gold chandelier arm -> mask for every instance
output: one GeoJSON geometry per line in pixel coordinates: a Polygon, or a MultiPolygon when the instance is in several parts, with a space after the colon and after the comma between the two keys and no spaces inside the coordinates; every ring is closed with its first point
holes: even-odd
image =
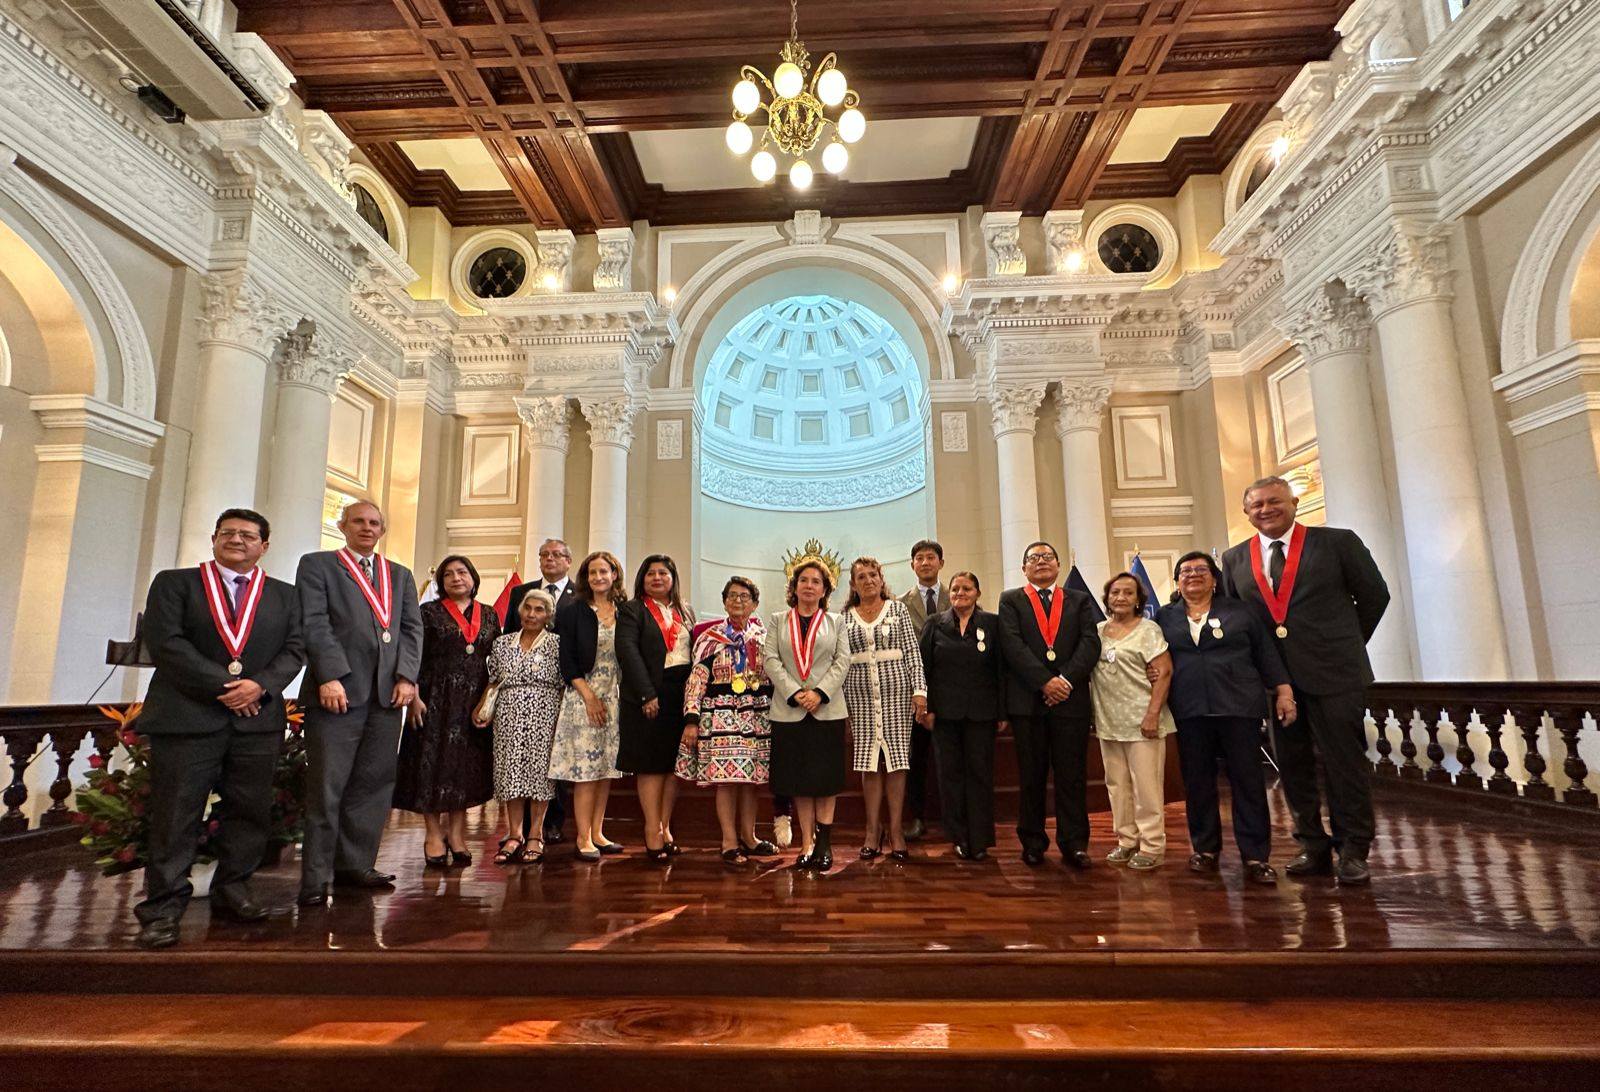
{"type": "Polygon", "coordinates": [[[808,86],[808,91],[814,95],[818,81],[823,73],[828,70],[837,67],[836,56],[834,52],[830,52],[822,58],[813,71],[808,86]]]}
{"type": "Polygon", "coordinates": [[[741,79],[749,79],[765,87],[770,97],[775,100],[778,96],[775,89],[766,75],[760,70],[750,65],[743,65],[740,71],[741,79]]]}
{"type": "Polygon", "coordinates": [[[854,89],[849,89],[846,93],[845,97],[841,100],[840,107],[842,109],[857,108],[860,103],[860,98],[858,94],[854,89]]]}

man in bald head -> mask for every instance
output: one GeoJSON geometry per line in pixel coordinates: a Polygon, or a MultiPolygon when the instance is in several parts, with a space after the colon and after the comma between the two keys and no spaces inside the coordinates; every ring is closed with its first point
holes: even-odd
{"type": "Polygon", "coordinates": [[[408,569],[376,552],[385,527],[382,511],[370,501],[356,501],[345,508],[338,524],[347,544],[339,550],[310,553],[301,560],[296,578],[308,663],[300,701],[307,710],[305,728],[308,756],[308,801],[299,902],[306,907],[325,904],[329,881],[344,887],[377,888],[390,886],[394,876],[376,870],[376,859],[394,788],[402,709],[414,699],[421,658],[422,622],[414,576],[408,569]]]}

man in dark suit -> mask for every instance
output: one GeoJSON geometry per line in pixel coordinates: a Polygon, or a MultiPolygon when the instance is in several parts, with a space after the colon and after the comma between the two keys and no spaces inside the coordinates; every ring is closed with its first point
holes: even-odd
{"type": "MultiPolygon", "coordinates": [[[[569,574],[573,559],[570,547],[562,539],[550,538],[540,545],[538,556],[541,578],[514,586],[508,601],[507,624],[517,619],[521,601],[527,591],[542,588],[555,598],[558,612],[576,598],[576,591],[569,574]]],[[[562,829],[571,801],[571,782],[556,782],[556,791],[545,812],[543,840],[550,844],[561,842],[564,837],[562,829]]],[[[531,809],[523,805],[522,837],[526,840],[532,835],[528,827],[531,809]]],[[[514,816],[507,819],[507,835],[514,824],[514,816]]]]}
{"type": "Polygon", "coordinates": [[[1293,726],[1278,726],[1274,738],[1284,790],[1295,819],[1301,853],[1285,867],[1291,876],[1333,873],[1333,851],[1340,853],[1337,872],[1340,883],[1363,884],[1370,880],[1367,858],[1374,827],[1364,724],[1366,688],[1375,678],[1365,649],[1391,598],[1383,577],[1361,539],[1349,529],[1307,527],[1296,522],[1297,499],[1284,479],[1269,476],[1254,483],[1244,493],[1244,511],[1258,535],[1227,550],[1223,558],[1224,589],[1267,614],[1295,692],[1300,717],[1293,726]],[[1323,827],[1316,764],[1319,754],[1325,774],[1332,838],[1323,827]]]}
{"type": "MultiPolygon", "coordinates": [[[[916,543],[911,549],[911,565],[919,583],[900,598],[907,607],[917,631],[921,635],[929,618],[951,608],[948,592],[940,585],[939,576],[944,564],[943,548],[936,540],[924,539],[916,543]]],[[[904,832],[908,840],[919,840],[926,832],[925,815],[929,770],[934,763],[930,761],[932,732],[919,725],[912,732],[910,763],[906,793],[906,811],[910,820],[904,832]]]]}
{"type": "Polygon", "coordinates": [[[1059,556],[1048,542],[1034,542],[1024,551],[1023,568],[1027,584],[1001,594],[998,611],[1001,643],[1007,670],[1006,704],[1016,746],[1020,785],[1018,832],[1024,862],[1033,867],[1043,862],[1048,839],[1044,826],[1046,780],[1053,772],[1058,845],[1066,861],[1081,870],[1090,867],[1086,775],[1087,748],[1092,716],[1089,678],[1101,650],[1089,596],[1055,584],[1060,572],[1059,556]]]}
{"type": "Polygon", "coordinates": [[[307,684],[311,694],[305,726],[309,766],[307,822],[302,858],[301,905],[323,905],[330,879],[341,885],[371,888],[389,886],[394,878],[374,867],[393,792],[402,709],[414,699],[421,659],[422,621],[414,577],[406,567],[375,553],[385,527],[382,512],[371,502],[359,501],[346,506],[339,523],[347,545],[341,550],[310,553],[301,559],[296,580],[308,656],[307,684]]]}
{"type": "Polygon", "coordinates": [[[258,564],[269,547],[270,524],[263,516],[246,509],[228,509],[218,517],[212,539],[213,560],[195,568],[162,571],[152,581],[141,631],[156,668],[134,728],[150,740],[149,852],[145,870],[146,897],[134,910],[142,926],[137,939],[142,948],[165,948],[177,942],[179,921],[193,892],[189,879],[209,794],[219,793],[213,849],[218,861],[210,899],[212,916],[258,922],[268,911],[253,899],[247,882],[262,858],[269,833],[273,775],[286,728],[283,692],[304,662],[298,603],[291,585],[265,576],[258,564]]]}

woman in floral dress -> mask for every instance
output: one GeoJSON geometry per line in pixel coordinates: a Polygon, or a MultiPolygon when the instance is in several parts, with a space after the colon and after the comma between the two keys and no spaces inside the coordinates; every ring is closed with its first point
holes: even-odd
{"type": "Polygon", "coordinates": [[[765,628],[753,615],[760,596],[754,581],[738,575],[728,580],[722,592],[727,618],[703,630],[695,642],[692,667],[683,702],[683,729],[675,769],[678,778],[715,788],[723,859],[733,864],[748,857],[769,857],[777,854],[777,846],[755,836],[756,786],[768,783],[772,732],[767,714],[773,690],[761,663],[765,628]]]}

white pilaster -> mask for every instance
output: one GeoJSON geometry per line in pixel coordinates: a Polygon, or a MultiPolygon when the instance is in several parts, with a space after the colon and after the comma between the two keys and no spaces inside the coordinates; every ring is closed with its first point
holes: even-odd
{"type": "Polygon", "coordinates": [[[530,473],[525,505],[522,564],[529,573],[536,562],[539,545],[548,538],[565,538],[564,515],[566,462],[570,441],[571,410],[565,395],[519,396],[515,399],[529,453],[530,473]]]}
{"type": "Polygon", "coordinates": [[[1097,587],[1112,575],[1100,438],[1103,416],[1113,388],[1106,382],[1064,382],[1058,389],[1057,435],[1061,440],[1068,534],[1071,553],[1090,587],[1097,587]]]}
{"type": "Polygon", "coordinates": [[[301,557],[320,548],[323,505],[326,487],[332,401],[339,381],[352,364],[348,354],[337,347],[319,344],[315,331],[304,324],[284,341],[277,355],[278,376],[276,413],[270,461],[267,516],[273,523],[273,549],[265,563],[275,575],[291,580],[301,557]]]}
{"type": "Polygon", "coordinates": [[[1002,561],[1006,586],[1016,586],[1022,582],[1022,555],[1027,545],[1039,537],[1038,493],[1033,448],[1037,414],[1045,392],[1045,383],[1017,385],[994,385],[987,392],[996,442],[1002,561]]]}
{"type": "Polygon", "coordinates": [[[630,396],[623,395],[612,398],[580,401],[580,407],[589,424],[592,461],[589,540],[589,551],[608,550],[627,565],[627,511],[628,489],[627,459],[633,438],[633,423],[639,406],[630,396]]]}

